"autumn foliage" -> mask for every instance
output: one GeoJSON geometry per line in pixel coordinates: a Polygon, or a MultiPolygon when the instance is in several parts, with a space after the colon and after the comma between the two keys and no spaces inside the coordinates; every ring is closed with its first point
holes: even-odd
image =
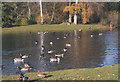
{"type": "Polygon", "coordinates": [[[70,6],[66,6],[64,10],[62,11],[65,12],[69,12],[73,17],[75,13],[75,10],[77,10],[77,14],[80,14],[82,21],[83,24],[86,24],[88,20],[87,15],[87,11],[88,3],[81,3],[75,4],[75,3],[70,6]]]}
{"type": "MultiPolygon", "coordinates": [[[[77,20],[78,24],[92,24],[94,23],[99,24],[97,23],[104,25],[109,25],[112,21],[114,24],[114,26],[118,26],[118,14],[120,13],[119,10],[119,3],[115,2],[117,3],[111,2],[112,3],[106,2],[80,2],[77,4],[73,2],[43,2],[42,5],[43,12],[44,24],[58,24],[66,22],[70,21],[68,22],[72,23],[74,20],[75,9],[76,11],[77,9],[77,20]]],[[[25,25],[36,24],[40,24],[41,19],[40,14],[40,6],[38,2],[13,2],[9,3],[7,2],[3,2],[2,5],[2,27],[11,27],[15,25],[25,25]]]]}

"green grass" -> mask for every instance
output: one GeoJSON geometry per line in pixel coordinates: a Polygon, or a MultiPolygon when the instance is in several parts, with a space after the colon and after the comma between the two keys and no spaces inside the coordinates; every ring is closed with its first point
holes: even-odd
{"type": "Polygon", "coordinates": [[[6,28],[2,28],[2,32],[3,34],[10,33],[21,33],[25,32],[23,33],[28,32],[33,32],[44,31],[42,32],[47,31],[52,32],[67,31],[71,31],[81,29],[84,31],[93,30],[101,30],[102,29],[100,25],[96,24],[92,24],[80,25],[63,25],[58,24],[54,25],[34,25],[22,26],[18,27],[6,28]],[[94,27],[92,29],[88,29],[88,27],[94,27]]]}
{"type": "MultiPolygon", "coordinates": [[[[94,68],[90,68],[74,69],[64,70],[49,72],[44,72],[49,75],[49,77],[43,78],[38,77],[36,72],[34,72],[26,73],[25,76],[29,77],[29,80],[118,80],[118,63],[117,65],[109,66],[94,68]]],[[[19,77],[19,75],[13,75],[7,76],[9,75],[3,75],[2,78],[4,80],[17,80],[19,77]]]]}

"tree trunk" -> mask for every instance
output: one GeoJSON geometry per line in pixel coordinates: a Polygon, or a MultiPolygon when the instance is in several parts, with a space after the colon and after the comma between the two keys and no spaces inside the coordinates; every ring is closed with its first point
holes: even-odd
{"type": "Polygon", "coordinates": [[[55,11],[55,7],[56,3],[54,2],[53,10],[51,20],[51,24],[53,22],[55,11]]]}
{"type": "Polygon", "coordinates": [[[27,3],[28,7],[28,19],[30,19],[31,15],[31,10],[29,4],[29,2],[27,3]]]}
{"type": "MultiPolygon", "coordinates": [[[[69,23],[73,22],[70,20],[72,20],[72,16],[71,15],[70,10],[69,11],[69,23]]],[[[69,9],[70,9],[71,3],[71,0],[69,3],[69,9]]]]}
{"type": "Polygon", "coordinates": [[[42,9],[42,4],[41,0],[40,1],[40,6],[41,18],[41,24],[43,24],[43,20],[42,9]]]}
{"type": "MultiPolygon", "coordinates": [[[[74,24],[77,24],[77,10],[75,9],[74,21],[74,24]]],[[[76,0],[76,6],[78,2],[78,1],[79,0],[76,0]]]]}

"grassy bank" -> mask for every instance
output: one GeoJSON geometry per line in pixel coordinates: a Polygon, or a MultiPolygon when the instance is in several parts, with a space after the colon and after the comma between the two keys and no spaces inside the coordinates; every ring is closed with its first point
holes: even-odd
{"type": "Polygon", "coordinates": [[[54,32],[65,31],[71,31],[81,29],[84,31],[91,30],[101,30],[102,28],[102,26],[95,24],[81,25],[63,25],[57,24],[59,25],[33,25],[23,26],[17,27],[7,28],[3,28],[2,31],[3,35],[5,33],[16,33],[29,32],[33,32],[44,31],[48,31],[52,32],[56,31],[54,32]],[[92,29],[88,29],[88,27],[94,27],[92,29]]]}
{"type": "MultiPolygon", "coordinates": [[[[46,74],[50,75],[49,76],[45,78],[42,78],[38,77],[36,72],[34,72],[26,73],[25,76],[29,77],[29,80],[118,80],[118,65],[112,65],[114,66],[109,66],[94,68],[89,68],[77,69],[63,70],[50,72],[46,72],[46,74]]],[[[19,75],[14,75],[6,76],[8,75],[3,75],[2,78],[4,80],[17,80],[18,77],[19,79],[19,75]]]]}

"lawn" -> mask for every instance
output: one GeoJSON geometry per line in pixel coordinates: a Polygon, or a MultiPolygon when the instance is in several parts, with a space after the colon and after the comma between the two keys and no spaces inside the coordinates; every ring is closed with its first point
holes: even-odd
{"type": "Polygon", "coordinates": [[[10,33],[18,33],[33,32],[38,32],[42,31],[42,32],[46,31],[53,32],[66,31],[70,31],[82,29],[83,31],[94,30],[102,30],[103,29],[102,26],[101,26],[97,24],[93,24],[79,25],[64,25],[56,24],[54,25],[32,25],[24,26],[16,27],[6,28],[2,28],[2,32],[3,34],[10,33]],[[89,27],[92,27],[92,29],[87,28],[89,27]]]}
{"type": "MultiPolygon", "coordinates": [[[[58,71],[46,72],[44,73],[48,74],[48,77],[44,78],[40,78],[39,75],[38,77],[36,72],[34,72],[26,73],[25,76],[29,77],[29,80],[118,80],[118,64],[116,65],[102,67],[92,68],[88,68],[74,69],[62,70],[58,71]]],[[[17,75],[8,75],[10,76],[6,75],[3,75],[2,78],[4,80],[16,80],[21,76],[17,75]]]]}

